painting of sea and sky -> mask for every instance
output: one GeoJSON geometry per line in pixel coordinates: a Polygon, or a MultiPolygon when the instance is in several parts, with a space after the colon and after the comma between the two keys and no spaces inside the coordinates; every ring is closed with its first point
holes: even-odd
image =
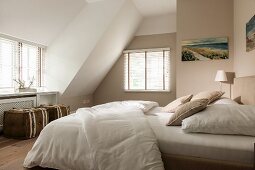
{"type": "Polygon", "coordinates": [[[255,50],[255,14],[246,25],[246,51],[248,52],[253,50],[254,48],[255,50]]]}
{"type": "Polygon", "coordinates": [[[182,61],[201,61],[212,60],[227,59],[229,58],[228,49],[228,38],[224,37],[225,38],[206,38],[194,40],[190,40],[182,41],[182,61]]]}

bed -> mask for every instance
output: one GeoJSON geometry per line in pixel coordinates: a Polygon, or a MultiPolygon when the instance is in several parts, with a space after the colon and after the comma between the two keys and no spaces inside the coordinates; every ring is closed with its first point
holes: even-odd
{"type": "MultiPolygon", "coordinates": [[[[182,134],[180,128],[176,127],[168,128],[162,126],[168,118],[159,115],[159,118],[151,118],[150,123],[152,126],[159,142],[159,146],[162,153],[162,157],[166,170],[192,170],[196,169],[211,170],[255,170],[255,137],[232,135],[222,135],[200,134],[182,134]],[[163,135],[162,131],[166,131],[163,135]],[[174,136],[176,138],[170,138],[174,136]],[[191,139],[192,143],[189,143],[191,139]]],[[[234,78],[233,97],[234,100],[241,104],[248,105],[255,105],[255,76],[248,77],[234,78]]]]}
{"type": "MultiPolygon", "coordinates": [[[[110,110],[113,115],[114,119],[108,117],[100,118],[99,122],[103,123],[100,129],[106,129],[106,131],[100,131],[96,125],[99,121],[93,117],[97,117],[97,109],[101,110],[100,106],[93,109],[80,110],[80,114],[71,115],[56,121],[48,126],[47,130],[43,130],[42,135],[40,135],[33,148],[28,155],[24,163],[25,167],[31,168],[35,166],[48,167],[58,169],[64,169],[69,164],[73,164],[73,167],[80,165],[80,167],[75,169],[104,169],[115,170],[119,169],[127,170],[131,169],[158,170],[166,169],[167,170],[228,170],[254,170],[254,147],[255,137],[234,135],[189,134],[183,133],[180,127],[167,127],[165,125],[171,114],[162,113],[159,107],[155,107],[150,110],[144,110],[148,116],[143,117],[141,112],[133,107],[125,111],[127,114],[122,115],[123,110],[122,106],[115,110],[112,106],[120,103],[112,103],[107,105],[103,105],[103,111],[108,112],[110,110]],[[111,149],[117,149],[113,154],[124,156],[122,152],[128,149],[129,155],[123,164],[114,164],[114,159],[108,158],[112,154],[111,149]],[[96,167],[92,164],[83,162],[79,157],[83,156],[84,160],[88,159],[97,152],[98,156],[95,160],[100,162],[91,162],[100,165],[96,167]],[[103,138],[99,139],[99,136],[106,137],[109,131],[114,131],[110,135],[115,140],[107,139],[111,144],[110,149],[104,145],[103,138]],[[54,165],[53,157],[59,157],[58,161],[62,162],[62,167],[54,165]],[[116,122],[127,122],[118,126],[114,126],[107,130],[109,124],[116,125],[116,122]],[[136,131],[133,137],[129,132],[130,128],[136,131]],[[43,156],[43,152],[51,156],[52,160],[46,156],[43,156]],[[144,164],[135,164],[135,162],[143,162],[144,164]],[[136,119],[130,119],[131,114],[136,119]],[[87,135],[82,135],[85,129],[87,135]],[[66,150],[66,146],[72,146],[66,150]],[[50,166],[48,162],[53,161],[50,166]],[[129,144],[130,148],[125,146],[129,144]],[[94,152],[91,152],[90,146],[94,152]],[[163,168],[161,158],[164,164],[163,168]],[[124,126],[124,129],[119,128],[124,126]],[[97,142],[97,145],[92,145],[97,142]],[[112,163],[112,166],[107,166],[112,163]],[[128,139],[135,139],[133,141],[128,139]],[[76,154],[69,154],[73,152],[76,154]]],[[[244,104],[255,105],[255,77],[246,77],[244,78],[235,78],[234,89],[234,97],[244,104]]]]}

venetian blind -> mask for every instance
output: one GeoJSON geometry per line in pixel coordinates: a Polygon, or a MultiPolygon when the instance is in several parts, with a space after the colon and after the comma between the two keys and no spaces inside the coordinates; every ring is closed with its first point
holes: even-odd
{"type": "Polygon", "coordinates": [[[125,58],[124,65],[124,69],[125,77],[124,86],[125,90],[129,90],[140,91],[138,90],[147,91],[170,91],[169,85],[170,63],[170,49],[154,49],[152,50],[144,50],[137,52],[134,51],[124,52],[125,58]]]}
{"type": "Polygon", "coordinates": [[[21,47],[20,66],[20,75],[21,79],[27,83],[28,86],[29,84],[29,82],[32,81],[34,82],[32,86],[37,86],[35,87],[41,86],[41,48],[34,46],[33,46],[26,44],[22,44],[21,47]]]}
{"type": "Polygon", "coordinates": [[[5,88],[9,87],[13,87],[14,84],[13,79],[17,78],[16,77],[16,71],[15,71],[17,67],[16,58],[16,51],[17,43],[13,41],[1,38],[0,39],[0,87],[5,88]]]}
{"type": "Polygon", "coordinates": [[[24,81],[26,86],[28,86],[32,80],[33,82],[32,86],[35,87],[39,87],[43,85],[42,82],[43,84],[44,63],[42,55],[42,48],[36,46],[23,43],[3,38],[0,38],[0,88],[11,88],[15,86],[14,79],[24,81]]]}

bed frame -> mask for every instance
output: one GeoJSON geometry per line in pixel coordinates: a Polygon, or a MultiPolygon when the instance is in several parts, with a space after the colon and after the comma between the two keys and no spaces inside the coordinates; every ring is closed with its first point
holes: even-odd
{"type": "MultiPolygon", "coordinates": [[[[215,160],[202,158],[196,157],[185,156],[173,155],[166,154],[162,153],[162,159],[164,163],[165,169],[166,170],[254,170],[255,165],[254,164],[252,165],[241,164],[233,162],[228,162],[215,160]]],[[[255,148],[255,143],[254,146],[255,148]]]]}
{"type": "MultiPolygon", "coordinates": [[[[254,158],[253,165],[241,164],[234,162],[219,161],[217,160],[208,159],[196,157],[187,156],[179,155],[171,155],[163,153],[162,154],[162,159],[164,163],[165,169],[166,170],[255,170],[255,142],[254,144],[254,158]]],[[[251,76],[249,77],[244,77],[236,78],[234,79],[233,94],[233,99],[239,103],[242,104],[251,105],[255,105],[255,76],[251,76]]]]}

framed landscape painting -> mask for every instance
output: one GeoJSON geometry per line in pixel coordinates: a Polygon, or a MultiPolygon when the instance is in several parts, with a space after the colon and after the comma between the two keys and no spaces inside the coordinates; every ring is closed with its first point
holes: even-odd
{"type": "Polygon", "coordinates": [[[214,60],[227,59],[229,58],[228,43],[228,38],[224,37],[220,38],[205,38],[193,40],[188,40],[182,41],[182,61],[203,61],[214,60]]]}
{"type": "Polygon", "coordinates": [[[248,52],[253,50],[254,48],[255,50],[255,14],[246,25],[246,51],[248,52]]]}

